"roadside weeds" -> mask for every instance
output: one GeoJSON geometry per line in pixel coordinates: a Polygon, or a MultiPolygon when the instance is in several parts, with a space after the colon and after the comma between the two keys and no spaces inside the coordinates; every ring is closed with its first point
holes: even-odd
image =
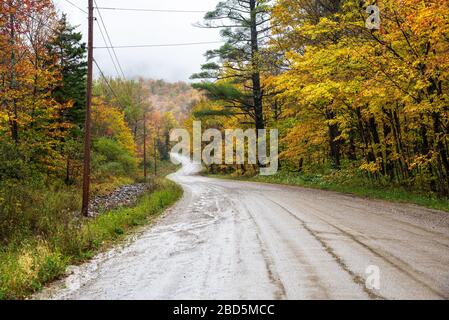
{"type": "Polygon", "coordinates": [[[68,266],[85,262],[96,254],[110,247],[128,235],[138,227],[150,224],[182,196],[182,188],[167,179],[157,179],[153,191],[146,193],[140,197],[135,206],[131,207],[121,207],[105,213],[93,219],[80,218],[77,222],[71,221],[72,226],[61,228],[65,231],[48,238],[43,236],[39,239],[34,237],[24,241],[19,245],[14,245],[0,249],[0,300],[9,299],[24,299],[30,295],[42,289],[44,285],[63,276],[68,266]]]}
{"type": "Polygon", "coordinates": [[[354,182],[340,183],[329,181],[319,176],[312,178],[306,176],[287,174],[282,173],[272,176],[255,176],[251,177],[216,174],[204,174],[208,177],[235,180],[294,186],[302,187],[312,189],[326,190],[348,194],[371,199],[376,199],[399,203],[407,203],[422,206],[427,208],[449,212],[449,199],[439,198],[434,195],[420,193],[408,191],[402,188],[372,185],[356,181],[354,182]]]}

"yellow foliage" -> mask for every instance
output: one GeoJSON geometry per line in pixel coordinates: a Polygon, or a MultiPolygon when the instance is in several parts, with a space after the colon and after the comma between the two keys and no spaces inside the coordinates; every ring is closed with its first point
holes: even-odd
{"type": "Polygon", "coordinates": [[[116,139],[119,144],[133,156],[136,152],[136,148],[133,136],[131,130],[126,123],[124,113],[116,108],[111,106],[106,105],[102,98],[97,97],[93,99],[92,114],[92,120],[93,126],[92,130],[94,137],[108,137],[116,139]]]}

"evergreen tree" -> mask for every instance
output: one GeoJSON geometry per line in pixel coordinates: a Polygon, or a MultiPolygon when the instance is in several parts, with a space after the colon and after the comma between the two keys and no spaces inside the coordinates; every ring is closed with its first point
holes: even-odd
{"type": "MultiPolygon", "coordinates": [[[[227,0],[219,3],[215,10],[206,14],[203,27],[210,28],[220,28],[222,37],[227,41],[220,49],[208,51],[206,55],[209,62],[203,65],[201,73],[193,75],[192,79],[204,79],[208,80],[194,85],[196,88],[204,90],[210,99],[225,102],[225,108],[229,108],[235,113],[244,113],[252,119],[257,129],[266,128],[263,113],[263,104],[264,92],[261,77],[261,73],[269,59],[263,49],[267,42],[270,28],[269,21],[269,0],[227,0]],[[214,83],[210,79],[219,80],[214,83]]],[[[222,115],[228,115],[230,110],[222,110],[222,115]]]]}
{"type": "Polygon", "coordinates": [[[67,21],[66,15],[63,15],[58,24],[55,30],[55,35],[53,41],[48,45],[48,49],[52,56],[56,58],[56,67],[61,79],[55,88],[52,93],[53,98],[61,104],[71,106],[61,110],[61,121],[69,123],[71,128],[69,135],[64,136],[64,141],[62,153],[64,155],[66,166],[65,180],[67,184],[72,183],[76,174],[75,169],[79,167],[79,163],[82,157],[82,129],[84,125],[86,101],[86,78],[87,74],[86,49],[86,45],[82,41],[82,34],[74,31],[76,28],[70,25],[67,21]]]}
{"type": "Polygon", "coordinates": [[[86,87],[87,63],[85,58],[86,54],[86,45],[82,41],[82,34],[79,32],[74,32],[76,28],[70,25],[67,21],[66,15],[63,15],[55,31],[55,38],[49,46],[49,49],[58,60],[58,67],[62,80],[60,84],[53,92],[53,97],[60,103],[72,102],[73,106],[65,111],[64,118],[75,126],[76,129],[83,127],[86,102],[86,87]]]}

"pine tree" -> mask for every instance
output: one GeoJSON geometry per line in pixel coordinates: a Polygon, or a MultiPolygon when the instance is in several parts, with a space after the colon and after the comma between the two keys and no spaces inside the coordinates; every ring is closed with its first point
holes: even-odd
{"type": "Polygon", "coordinates": [[[78,163],[81,159],[82,145],[81,141],[84,122],[86,99],[86,86],[87,64],[85,59],[86,51],[86,46],[82,41],[82,37],[81,33],[75,31],[75,27],[71,26],[67,21],[66,15],[63,15],[58,22],[53,40],[49,43],[48,48],[49,54],[56,58],[55,64],[57,71],[60,76],[60,80],[52,92],[53,98],[59,103],[63,105],[69,105],[69,107],[61,110],[61,115],[59,121],[63,121],[70,124],[70,134],[64,137],[62,154],[64,154],[66,165],[65,181],[68,184],[73,181],[73,172],[78,163]]]}
{"type": "MultiPolygon", "coordinates": [[[[257,129],[266,128],[263,113],[263,104],[264,92],[261,77],[263,66],[266,61],[263,49],[266,45],[270,28],[269,23],[269,1],[263,0],[227,0],[219,3],[214,11],[207,13],[203,27],[208,28],[220,28],[222,37],[227,41],[220,49],[208,51],[206,55],[209,62],[203,65],[201,73],[193,75],[192,79],[209,79],[201,83],[195,84],[196,88],[204,90],[211,100],[221,101],[225,103],[224,108],[230,108],[235,113],[243,112],[252,119],[257,129]],[[219,81],[210,83],[211,79],[219,81]]],[[[229,111],[222,109],[222,115],[228,115],[229,111]]]]}
{"type": "Polygon", "coordinates": [[[49,51],[59,60],[57,63],[62,80],[53,92],[53,97],[60,103],[72,102],[73,106],[65,111],[64,118],[75,126],[75,128],[81,128],[84,124],[84,118],[86,102],[86,86],[87,64],[85,57],[86,55],[86,45],[82,41],[82,34],[79,32],[74,32],[76,28],[70,25],[67,21],[66,15],[63,15],[55,31],[55,38],[49,45],[49,51]]]}

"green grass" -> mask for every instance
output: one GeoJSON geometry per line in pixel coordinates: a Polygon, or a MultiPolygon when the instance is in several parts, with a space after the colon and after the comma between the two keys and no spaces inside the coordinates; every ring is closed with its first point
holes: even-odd
{"type": "Polygon", "coordinates": [[[354,176],[343,179],[334,175],[306,174],[302,174],[287,172],[281,172],[272,176],[260,176],[248,177],[232,175],[208,175],[212,177],[268,183],[298,186],[347,193],[363,197],[386,200],[392,202],[411,203],[425,207],[449,212],[449,199],[445,198],[441,198],[435,195],[424,192],[409,190],[400,186],[394,186],[379,182],[375,183],[369,180],[354,176]]]}
{"type": "Polygon", "coordinates": [[[164,177],[179,170],[181,166],[173,164],[170,160],[166,160],[168,161],[162,161],[157,163],[157,176],[164,176],[164,177]]]}
{"type": "MultiPolygon", "coordinates": [[[[181,166],[173,164],[170,160],[165,160],[163,161],[158,161],[157,164],[156,173],[156,177],[166,177],[171,174],[179,170],[181,166]]],[[[148,166],[148,179],[151,180],[155,175],[154,166],[154,162],[149,161],[148,166]]],[[[137,182],[144,182],[143,171],[143,167],[141,167],[139,171],[139,176],[138,174],[137,182]]]]}
{"type": "MultiPolygon", "coordinates": [[[[94,219],[65,218],[65,223],[61,220],[52,224],[51,232],[43,233],[39,236],[34,235],[24,238],[24,234],[20,234],[20,240],[10,241],[0,248],[0,299],[22,299],[39,290],[47,283],[63,276],[68,265],[81,263],[92,257],[97,253],[122,239],[137,227],[150,223],[168,207],[178,200],[182,194],[182,189],[172,182],[165,179],[158,179],[154,186],[153,191],[142,196],[134,207],[123,207],[106,213],[94,219]]],[[[46,220],[42,218],[39,223],[46,220]]]]}

